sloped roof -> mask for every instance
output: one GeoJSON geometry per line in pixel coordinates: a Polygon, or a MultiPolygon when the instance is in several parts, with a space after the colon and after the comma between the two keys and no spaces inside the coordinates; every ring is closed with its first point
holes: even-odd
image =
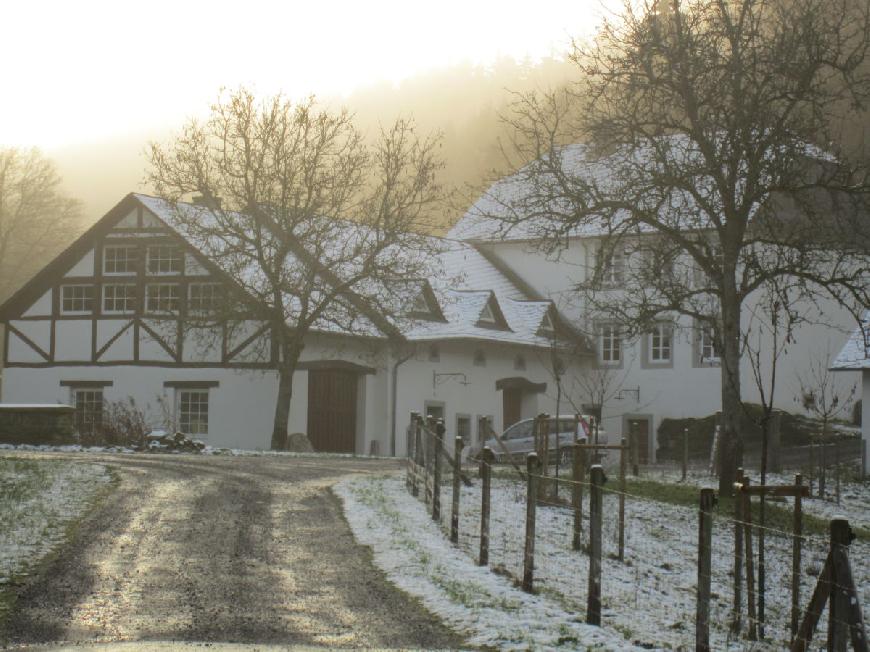
{"type": "Polygon", "coordinates": [[[831,365],[831,370],[853,370],[870,369],[870,347],[868,347],[867,335],[870,335],[870,309],[863,314],[861,326],[855,330],[831,365]]]}
{"type": "MultiPolygon", "coordinates": [[[[551,345],[550,339],[538,335],[541,320],[552,303],[548,301],[534,301],[528,296],[471,245],[460,241],[432,237],[435,255],[429,266],[428,280],[444,316],[444,321],[405,319],[392,324],[409,341],[425,341],[449,339],[468,339],[547,347],[551,345]],[[484,305],[494,294],[510,330],[496,330],[476,325],[484,305]]],[[[193,247],[208,256],[208,249],[214,245],[203,241],[183,228],[176,216],[178,209],[201,220],[212,219],[208,208],[184,203],[174,205],[162,199],[135,193],[135,198],[157,217],[179,233],[193,247]]],[[[364,334],[373,337],[387,337],[385,330],[366,315],[357,313],[351,305],[341,307],[358,320],[352,330],[353,334],[364,334]]],[[[256,265],[249,265],[234,271],[234,275],[242,274],[246,283],[253,287],[266,286],[256,265]]],[[[322,332],[351,333],[337,325],[338,319],[323,319],[315,325],[315,330],[322,332]]],[[[337,237],[365,237],[357,224],[341,223],[337,237]]],[[[294,259],[294,264],[305,265],[304,261],[294,259]]],[[[343,270],[332,270],[340,276],[343,270]]],[[[389,255],[402,255],[400,251],[389,255]]]]}
{"type": "MultiPolygon", "coordinates": [[[[658,211],[660,219],[676,229],[707,229],[712,225],[690,192],[676,186],[660,187],[643,183],[643,177],[650,171],[660,171],[667,177],[667,166],[686,167],[695,175],[697,188],[704,196],[705,186],[714,187],[713,179],[705,172],[704,160],[695,142],[683,134],[673,134],[636,145],[626,145],[607,155],[596,155],[587,144],[573,144],[560,147],[494,183],[466,212],[448,233],[448,237],[473,242],[534,240],[551,230],[567,237],[598,237],[606,235],[628,218],[628,214],[620,211],[605,217],[588,217],[566,230],[563,225],[572,223],[574,208],[566,195],[602,193],[597,199],[608,199],[607,193],[615,191],[620,195],[625,188],[630,188],[639,206],[658,211]],[[560,169],[561,180],[549,170],[560,169]]],[[[796,142],[790,149],[816,161],[832,161],[830,155],[812,145],[796,142]]],[[[633,233],[654,232],[652,227],[629,222],[633,233]]],[[[713,202],[716,193],[711,192],[705,199],[713,202]]]]}

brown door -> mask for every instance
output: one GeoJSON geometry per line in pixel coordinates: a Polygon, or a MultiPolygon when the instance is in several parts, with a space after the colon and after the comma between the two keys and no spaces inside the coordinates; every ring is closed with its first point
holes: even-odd
{"type": "Polygon", "coordinates": [[[637,460],[639,464],[648,464],[649,458],[648,452],[649,450],[649,419],[629,419],[629,434],[632,439],[632,444],[637,452],[637,460]]]}
{"type": "Polygon", "coordinates": [[[503,430],[521,420],[521,414],[522,390],[517,388],[507,388],[503,390],[503,430]]]}
{"type": "Polygon", "coordinates": [[[310,370],[308,390],[308,436],[316,452],[328,452],[355,453],[357,390],[357,374],[353,372],[333,370],[310,370]]]}

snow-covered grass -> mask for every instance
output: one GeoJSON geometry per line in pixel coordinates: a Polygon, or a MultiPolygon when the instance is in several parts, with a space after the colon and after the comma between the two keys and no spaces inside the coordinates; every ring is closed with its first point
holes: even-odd
{"type": "MultiPolygon", "coordinates": [[[[316,458],[328,457],[333,458],[381,459],[395,459],[395,457],[349,453],[328,453],[280,451],[257,449],[242,449],[215,447],[207,445],[202,452],[193,454],[246,457],[251,456],[316,458]]],[[[0,444],[0,451],[65,452],[142,454],[143,452],[152,453],[155,451],[137,451],[129,447],[113,446],[82,446],[77,444],[59,445],[5,444],[0,444]]],[[[191,454],[190,452],[173,450],[157,453],[160,454],[191,454]]]]}
{"type": "Polygon", "coordinates": [[[358,542],[372,547],[375,562],[398,587],[421,600],[426,607],[466,637],[469,644],[508,650],[561,648],[566,649],[620,650],[632,649],[617,632],[585,625],[583,614],[569,609],[546,595],[529,595],[519,590],[509,578],[492,573],[489,569],[478,566],[464,550],[453,547],[445,539],[439,525],[433,522],[420,502],[408,494],[401,479],[381,476],[356,476],[338,483],[334,490],[343,501],[345,514],[358,542]]]}
{"type": "Polygon", "coordinates": [[[0,457],[0,623],[9,605],[9,593],[3,588],[25,576],[66,540],[72,526],[82,515],[112,479],[105,466],[57,460],[31,460],[0,457]]]}
{"type": "MultiPolygon", "coordinates": [[[[657,649],[693,649],[697,566],[697,508],[672,504],[640,496],[629,496],[626,501],[626,562],[616,560],[618,497],[610,492],[604,498],[603,633],[623,639],[617,647],[635,645],[657,649]]],[[[460,503],[460,553],[443,535],[450,518],[449,486],[442,491],[443,513],[441,527],[434,527],[422,502],[407,495],[402,479],[358,478],[340,487],[356,537],[375,548],[377,558],[394,581],[410,585],[409,591],[437,603],[439,581],[432,577],[448,572],[452,586],[477,585],[482,581],[463,567],[477,556],[479,524],[480,484],[463,488],[460,503]],[[430,559],[437,554],[463,570],[447,571],[450,565],[440,564],[433,568],[430,559]],[[414,546],[424,546],[426,561],[414,560],[414,546]]],[[[767,579],[767,642],[751,643],[730,637],[728,627],[732,612],[733,522],[729,511],[714,515],[711,639],[713,649],[779,650],[787,646],[789,634],[792,538],[771,529],[766,538],[767,579]]],[[[563,507],[538,506],[535,566],[536,599],[581,621],[585,615],[588,575],[588,555],[571,549],[573,513],[563,507]]],[[[491,521],[490,566],[502,575],[490,574],[501,589],[516,592],[509,578],[522,577],[525,509],[525,486],[502,476],[493,481],[491,521]]],[[[805,537],[801,581],[801,606],[805,608],[827,552],[827,541],[823,535],[805,537]]],[[[861,538],[853,543],[850,557],[866,620],[870,615],[870,542],[861,538]]],[[[516,615],[505,609],[506,624],[495,618],[480,627],[496,638],[503,625],[511,633],[516,615]]],[[[435,611],[462,628],[463,618],[478,618],[474,601],[462,617],[452,613],[463,605],[435,611]]],[[[588,542],[588,521],[584,522],[583,545],[588,542]]],[[[507,644],[523,644],[508,633],[507,644]]],[[[824,622],[816,640],[824,641],[824,622]]]]}
{"type": "MultiPolygon", "coordinates": [[[[842,482],[840,504],[835,503],[833,471],[829,470],[825,499],[817,496],[817,485],[813,486],[813,496],[802,501],[802,506],[805,513],[827,520],[839,515],[847,518],[852,526],[870,532],[870,480],[862,482],[858,481],[842,482]]],[[[691,471],[687,474],[687,483],[680,483],[681,471],[673,469],[656,469],[643,469],[642,478],[671,485],[688,484],[695,487],[718,487],[718,480],[707,472],[691,471]]],[[[794,483],[795,476],[794,471],[774,474],[768,474],[766,481],[768,485],[789,485],[794,483]]],[[[756,470],[748,473],[753,484],[760,484],[760,475],[756,470]]],[[[804,484],[809,485],[809,479],[804,475],[804,484]]],[[[790,500],[785,504],[790,508],[792,501],[790,500]]]]}

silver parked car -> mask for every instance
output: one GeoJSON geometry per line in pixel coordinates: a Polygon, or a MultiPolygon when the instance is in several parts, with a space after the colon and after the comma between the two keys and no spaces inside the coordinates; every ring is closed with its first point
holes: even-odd
{"type": "MultiPolygon", "coordinates": [[[[529,418],[520,421],[507,428],[501,435],[501,444],[493,437],[489,438],[480,444],[476,445],[470,453],[471,459],[476,459],[484,447],[489,447],[494,454],[497,462],[507,462],[509,457],[515,461],[522,462],[528,454],[535,451],[535,445],[533,433],[535,418],[529,418]]],[[[558,451],[562,464],[570,463],[571,457],[571,447],[577,435],[582,440],[587,440],[588,434],[586,429],[591,422],[591,417],[583,415],[584,423],[576,424],[574,415],[561,415],[558,419],[558,433],[551,430],[549,434],[549,446],[551,461],[555,462],[558,451]]],[[[600,443],[606,443],[606,433],[599,428],[598,438],[600,443]]]]}

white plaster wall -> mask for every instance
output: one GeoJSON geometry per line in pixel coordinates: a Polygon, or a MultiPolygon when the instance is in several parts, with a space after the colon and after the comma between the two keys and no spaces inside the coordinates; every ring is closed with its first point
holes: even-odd
{"type": "MultiPolygon", "coordinates": [[[[525,347],[488,343],[464,342],[439,342],[438,346],[440,354],[439,362],[429,362],[427,343],[419,344],[417,355],[399,367],[397,405],[396,449],[398,457],[407,453],[406,430],[411,412],[424,413],[426,401],[444,403],[447,438],[451,443],[456,435],[456,414],[470,415],[472,419],[472,443],[479,443],[478,420],[479,416],[492,416],[495,431],[503,431],[503,394],[495,388],[496,381],[503,378],[523,377],[535,383],[547,383],[547,390],[522,404],[522,418],[532,417],[541,412],[556,413],[556,387],[552,376],[546,367],[549,353],[525,347]],[[483,367],[473,366],[473,354],[478,347],[486,352],[487,364],[483,367]],[[464,385],[461,377],[443,377],[433,386],[433,371],[440,374],[465,373],[468,384],[464,385]],[[514,370],[514,360],[520,351],[526,359],[526,370],[514,370]]],[[[577,395],[570,378],[577,372],[572,366],[566,374],[564,393],[577,395]]],[[[563,414],[574,412],[567,400],[563,399],[560,410],[563,414]]]]}
{"type": "MultiPolygon", "coordinates": [[[[636,400],[636,391],[625,393],[622,399],[607,401],[603,411],[604,427],[613,433],[621,434],[625,415],[652,415],[654,433],[663,418],[700,417],[719,411],[721,407],[721,375],[718,367],[696,367],[693,363],[693,348],[691,330],[675,333],[674,365],[666,369],[643,369],[640,363],[641,347],[639,341],[625,343],[623,370],[616,373],[623,388],[640,391],[640,401],[636,400]]],[[[775,403],[777,408],[793,412],[801,411],[794,399],[798,392],[798,376],[807,376],[810,361],[815,357],[832,359],[838,352],[856,325],[851,315],[831,300],[804,306],[801,312],[810,323],[801,326],[794,332],[794,340],[778,364],[775,403]]],[[[565,315],[582,323],[582,307],[571,287],[585,278],[587,247],[582,241],[572,240],[556,261],[537,251],[528,243],[501,243],[487,246],[536,290],[556,302],[565,315]]],[[[745,400],[759,402],[759,394],[749,366],[745,359],[741,365],[741,381],[745,400]]],[[[834,375],[840,394],[847,394],[850,387],[859,382],[858,373],[843,372],[834,375]]],[[[744,312],[746,323],[753,306],[751,297],[744,312]]],[[[762,373],[769,380],[770,368],[768,364],[762,373]]],[[[761,347],[771,347],[768,339],[761,347]]],[[[686,320],[682,326],[691,326],[686,320]]]]}
{"type": "Polygon", "coordinates": [[[48,290],[23,313],[24,317],[50,316],[52,311],[52,290],[48,290]]]}
{"type": "MultiPolygon", "coordinates": [[[[104,397],[111,401],[134,398],[138,406],[145,411],[154,427],[163,427],[163,418],[159,397],[163,397],[173,407],[174,391],[163,386],[165,381],[218,381],[220,386],[210,389],[209,404],[209,435],[202,438],[211,445],[221,447],[235,447],[249,449],[269,449],[278,381],[274,373],[244,372],[221,369],[183,369],[136,366],[79,367],[71,366],[59,368],[9,368],[5,369],[2,401],[12,403],[65,403],[70,401],[70,388],[61,386],[60,381],[83,381],[90,380],[113,381],[113,386],[105,388],[104,397]]],[[[300,413],[299,404],[305,402],[294,400],[291,415],[294,419],[292,429],[299,429],[298,417],[302,416],[304,432],[304,407],[300,413]]],[[[305,376],[304,371],[296,376],[305,376]]]]}
{"type": "Polygon", "coordinates": [[[865,452],[863,474],[866,479],[870,473],[870,369],[864,369],[862,373],[862,436],[865,448],[865,452]]]}
{"type": "Polygon", "coordinates": [[[90,250],[65,274],[65,277],[78,277],[93,276],[94,272],[94,251],[90,250]]]}

